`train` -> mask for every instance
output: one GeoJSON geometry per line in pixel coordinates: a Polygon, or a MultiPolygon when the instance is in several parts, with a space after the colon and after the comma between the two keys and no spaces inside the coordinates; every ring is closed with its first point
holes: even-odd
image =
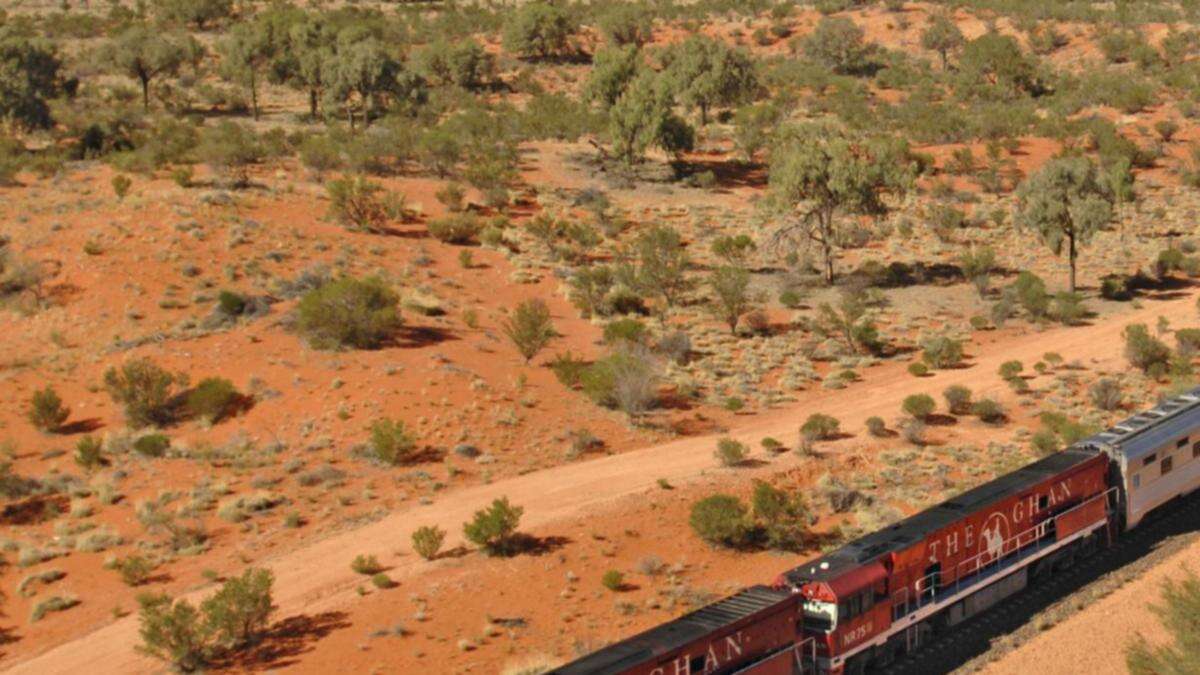
{"type": "Polygon", "coordinates": [[[551,671],[558,675],[835,675],[864,673],[888,665],[964,621],[1113,542],[1139,524],[1150,513],[1200,487],[1200,390],[1200,386],[1126,419],[1108,429],[780,574],[772,583],[753,586],[642,633],[610,645],[551,671]]]}

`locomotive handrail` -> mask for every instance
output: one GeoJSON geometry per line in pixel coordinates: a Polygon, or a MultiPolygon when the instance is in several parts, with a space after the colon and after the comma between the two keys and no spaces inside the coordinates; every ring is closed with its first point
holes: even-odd
{"type": "MultiPolygon", "coordinates": [[[[1002,541],[996,552],[983,551],[968,559],[959,562],[955,569],[954,589],[947,594],[954,596],[962,592],[964,578],[972,578],[969,586],[979,581],[979,575],[993,565],[999,569],[1003,560],[1013,553],[1040,551],[1052,524],[1058,532],[1058,520],[1100,499],[1106,500],[1106,517],[1112,504],[1107,500],[1118,491],[1113,487],[1095,495],[1066,510],[1002,541]],[[964,568],[972,565],[974,568],[964,573],[964,568]]],[[[919,593],[913,603],[908,584],[892,594],[892,621],[907,615],[932,602],[936,603],[939,595],[946,595],[949,589],[938,588],[943,573],[939,571],[923,576],[911,584],[919,593]],[[901,606],[905,607],[903,612],[895,611],[901,606]]]]}

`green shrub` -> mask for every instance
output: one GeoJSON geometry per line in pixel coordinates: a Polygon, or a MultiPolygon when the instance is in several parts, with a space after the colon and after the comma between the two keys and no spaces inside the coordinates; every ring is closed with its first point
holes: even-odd
{"type": "Polygon", "coordinates": [[[1059,439],[1053,431],[1047,429],[1043,429],[1036,432],[1031,438],[1031,445],[1035,451],[1040,455],[1047,455],[1057,451],[1059,448],[1059,439]]]}
{"type": "Polygon", "coordinates": [[[808,509],[801,493],[789,494],[783,490],[775,487],[764,481],[756,480],[751,500],[752,510],[759,531],[752,533],[756,537],[761,536],[768,547],[776,550],[799,551],[804,549],[807,539],[808,509]]]}
{"type": "Polygon", "coordinates": [[[605,325],[603,333],[603,339],[606,345],[633,344],[641,344],[648,338],[648,331],[644,323],[634,318],[620,318],[612,321],[605,325]]]}
{"type": "Polygon", "coordinates": [[[329,216],[338,223],[351,230],[377,233],[385,229],[390,216],[388,207],[381,194],[385,191],[382,186],[361,176],[356,175],[330,181],[325,185],[330,202],[329,216]]]}
{"type": "Polygon", "coordinates": [[[747,449],[745,445],[731,438],[726,437],[719,440],[716,449],[716,456],[722,466],[731,467],[741,465],[746,459],[747,453],[747,449]]]}
{"type": "Polygon", "coordinates": [[[210,632],[215,643],[226,649],[238,649],[254,643],[267,627],[274,609],[272,597],[273,574],[269,571],[258,567],[244,570],[241,576],[231,578],[224,582],[219,590],[201,603],[200,610],[204,618],[205,629],[210,632]]]}
{"type": "Polygon", "coordinates": [[[142,556],[134,554],[124,558],[117,559],[113,566],[117,571],[126,585],[131,586],[139,586],[146,583],[155,568],[154,563],[142,556]]]}
{"type": "Polygon", "coordinates": [[[953,368],[959,364],[963,357],[963,348],[961,342],[945,336],[939,336],[927,340],[922,346],[922,359],[930,367],[941,369],[953,368]]]}
{"type": "Polygon", "coordinates": [[[227,416],[233,413],[241,398],[240,394],[231,382],[225,378],[211,377],[203,380],[187,394],[186,407],[191,416],[204,420],[211,424],[215,424],[227,416]]]}
{"type": "Polygon", "coordinates": [[[1150,373],[1156,369],[1165,371],[1171,356],[1171,349],[1164,343],[1150,334],[1145,324],[1130,324],[1123,330],[1123,337],[1125,341],[1125,355],[1130,364],[1146,373],[1150,373]]]}
{"type": "Polygon", "coordinates": [[[1200,329],[1193,328],[1189,329],[1177,329],[1174,334],[1177,344],[1177,349],[1180,353],[1187,354],[1194,354],[1200,351],[1200,329]]]}
{"type": "Polygon", "coordinates": [[[1100,410],[1111,411],[1120,408],[1123,402],[1123,396],[1119,382],[1110,378],[1102,378],[1090,386],[1088,390],[1088,396],[1094,406],[1100,410]]]}
{"type": "Polygon", "coordinates": [[[887,435],[887,430],[885,421],[881,417],[873,416],[867,419],[865,424],[869,434],[874,437],[883,437],[887,435]]]}
{"type": "Polygon", "coordinates": [[[204,127],[196,152],[198,158],[209,165],[230,187],[237,188],[246,186],[249,182],[248,167],[265,157],[265,150],[253,130],[248,127],[226,120],[212,126],[204,127]]]}
{"type": "Polygon", "coordinates": [[[541,299],[530,299],[522,302],[517,306],[510,317],[503,322],[504,331],[527,363],[543,349],[556,334],[552,323],[548,306],[541,299]]]}
{"type": "Polygon", "coordinates": [[[977,400],[971,407],[971,413],[986,423],[993,424],[998,424],[1002,422],[1006,419],[1006,415],[1000,404],[993,400],[988,398],[977,400]]]}
{"type": "Polygon", "coordinates": [[[222,314],[229,317],[236,317],[241,315],[245,310],[247,305],[247,301],[246,297],[237,292],[226,290],[221,290],[218,295],[218,311],[222,314]]]}
{"type": "Polygon", "coordinates": [[[602,574],[601,583],[606,589],[615,592],[622,590],[625,583],[625,577],[623,573],[615,569],[611,569],[602,574]]]}
{"type": "Polygon", "coordinates": [[[53,387],[48,386],[35,392],[31,398],[27,418],[34,427],[44,432],[55,432],[59,430],[68,418],[71,411],[64,405],[62,400],[53,387]]]}
{"type": "Polygon", "coordinates": [[[358,554],[352,561],[350,565],[351,570],[359,575],[370,576],[382,572],[384,568],[379,562],[375,555],[358,554]]]}
{"type": "Polygon", "coordinates": [[[1126,301],[1132,299],[1133,293],[1131,279],[1128,275],[1116,274],[1110,274],[1105,276],[1101,279],[1100,292],[1101,297],[1109,300],[1120,301],[1126,301]]]}
{"type": "Polygon", "coordinates": [[[1037,319],[1046,317],[1049,313],[1051,298],[1047,292],[1044,281],[1036,275],[1027,271],[1022,271],[1010,288],[1020,306],[1033,318],[1037,319]]]}
{"type": "Polygon", "coordinates": [[[819,413],[815,413],[810,415],[803,424],[800,429],[802,436],[810,440],[827,440],[835,438],[839,432],[840,423],[837,419],[831,416],[819,413]]]}
{"type": "Polygon", "coordinates": [[[440,551],[446,535],[445,531],[435,526],[422,526],[413,531],[412,538],[413,550],[422,558],[426,560],[434,560],[440,551]]]}
{"type": "Polygon", "coordinates": [[[970,389],[961,385],[952,385],[944,390],[943,395],[950,413],[956,415],[963,415],[970,412],[971,405],[972,393],[970,389]]]}
{"type": "Polygon", "coordinates": [[[924,362],[912,362],[907,367],[908,372],[915,377],[926,377],[929,373],[929,368],[924,362]]]}
{"type": "Polygon", "coordinates": [[[183,672],[191,672],[201,669],[209,660],[212,650],[209,634],[200,611],[185,599],[175,600],[165,594],[143,594],[138,597],[141,646],[137,650],[166,662],[183,672]]]}
{"type": "Polygon", "coordinates": [[[516,536],[520,518],[525,510],[521,507],[511,505],[506,496],[493,501],[490,507],[476,512],[472,521],[464,524],[464,536],[468,541],[481,547],[489,555],[510,555],[517,552],[519,540],[516,536]]]}
{"type": "Polygon", "coordinates": [[[305,294],[299,301],[297,326],[315,349],[351,348],[372,349],[383,345],[401,325],[397,294],[378,277],[361,279],[345,278],[327,282],[305,294]]]}
{"type": "Polygon", "coordinates": [[[415,454],[417,447],[416,439],[407,429],[403,421],[393,420],[385,418],[376,421],[371,426],[370,449],[372,457],[377,461],[385,464],[394,466],[410,461],[415,454]]]}
{"type": "Polygon", "coordinates": [[[175,420],[174,385],[184,380],[183,376],[173,375],[146,358],[127,361],[120,369],[113,367],[106,371],[103,379],[105,387],[113,401],[123,406],[127,422],[131,427],[138,428],[154,425],[163,426],[175,420]]]}
{"type": "Polygon", "coordinates": [[[713,545],[732,547],[740,547],[748,544],[749,526],[747,507],[737,498],[730,495],[716,494],[698,501],[692,507],[689,519],[689,523],[695,533],[704,541],[713,545]]]}
{"type": "Polygon", "coordinates": [[[1019,376],[1023,369],[1023,364],[1017,360],[1011,360],[1002,363],[998,369],[998,373],[1003,379],[1008,380],[1019,376]]]}
{"type": "Polygon", "coordinates": [[[765,437],[760,442],[761,447],[766,451],[770,453],[779,453],[785,451],[785,448],[782,442],[772,437],[765,437]]]}
{"type": "Polygon", "coordinates": [[[133,448],[136,453],[145,457],[157,458],[163,456],[170,447],[170,441],[169,437],[163,434],[147,434],[136,439],[133,444],[133,448]]]}
{"type": "Polygon", "coordinates": [[[479,235],[483,228],[483,221],[476,215],[469,213],[453,213],[428,221],[427,228],[430,235],[441,242],[453,244],[467,244],[471,242],[479,235]]]}
{"type": "Polygon", "coordinates": [[[122,174],[117,174],[112,178],[111,182],[114,193],[119,201],[123,200],[132,186],[132,181],[129,177],[122,174]]]}
{"type": "Polygon", "coordinates": [[[576,28],[565,7],[542,0],[533,0],[507,13],[504,29],[503,42],[506,50],[519,56],[544,58],[550,56],[564,53],[569,47],[569,41],[576,28]]]}
{"type": "Polygon", "coordinates": [[[55,595],[44,599],[36,603],[31,611],[30,622],[36,622],[44,618],[46,614],[53,612],[64,611],[78,605],[80,601],[73,596],[59,596],[55,595]]]}
{"type": "Polygon", "coordinates": [[[936,407],[936,403],[932,396],[925,394],[914,394],[906,397],[902,403],[902,411],[906,414],[918,420],[925,420],[933,413],[936,407]]]}
{"type": "Polygon", "coordinates": [[[388,589],[397,585],[386,573],[381,572],[376,574],[372,575],[371,580],[372,585],[379,589],[388,589]]]}
{"type": "Polygon", "coordinates": [[[82,438],[77,442],[74,457],[75,463],[85,470],[90,471],[96,469],[104,464],[104,460],[102,452],[103,444],[101,440],[91,435],[82,438]]]}

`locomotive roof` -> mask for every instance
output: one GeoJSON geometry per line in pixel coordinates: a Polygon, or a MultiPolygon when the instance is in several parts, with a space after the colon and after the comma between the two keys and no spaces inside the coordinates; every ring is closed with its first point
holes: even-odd
{"type": "Polygon", "coordinates": [[[793,586],[815,581],[828,582],[890,552],[902,550],[970,513],[1027,489],[1089,460],[1098,455],[1098,450],[1072,446],[965,492],[951,499],[917,513],[888,527],[863,536],[823,556],[791,570],[783,575],[793,586]]]}
{"type": "Polygon", "coordinates": [[[1079,445],[1107,446],[1116,448],[1121,454],[1131,459],[1137,459],[1190,432],[1200,426],[1200,386],[1183,394],[1164,400],[1154,407],[1127,418],[1108,429],[1082,441],[1079,445]]]}
{"type": "Polygon", "coordinates": [[[598,675],[622,673],[629,668],[668,654],[791,598],[791,592],[758,585],[741,590],[735,594],[664,624],[607,647],[552,671],[556,675],[572,675],[583,674],[598,675]]]}

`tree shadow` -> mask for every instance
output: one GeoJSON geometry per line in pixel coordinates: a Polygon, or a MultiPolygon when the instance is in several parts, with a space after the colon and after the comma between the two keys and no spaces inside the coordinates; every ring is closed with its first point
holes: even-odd
{"type": "Polygon", "coordinates": [[[395,346],[414,348],[424,347],[439,344],[443,342],[460,339],[450,331],[441,328],[430,326],[406,326],[401,328],[394,342],[395,346]]]}
{"type": "Polygon", "coordinates": [[[933,426],[944,427],[957,425],[958,419],[951,415],[936,413],[932,413],[924,418],[924,423],[929,426],[933,426]]]}
{"type": "Polygon", "coordinates": [[[84,434],[93,432],[102,428],[105,426],[102,420],[98,418],[90,418],[71,422],[60,427],[56,432],[62,435],[84,434]]]}
{"type": "Polygon", "coordinates": [[[559,550],[572,542],[571,538],[560,536],[539,537],[525,533],[518,533],[512,536],[509,548],[510,553],[508,557],[519,555],[541,556],[559,550]]]}
{"type": "Polygon", "coordinates": [[[326,637],[334,631],[350,627],[347,613],[340,611],[331,611],[313,615],[299,615],[286,618],[273,624],[255,645],[247,649],[225,655],[210,665],[218,669],[250,671],[274,670],[296,665],[297,657],[311,650],[316,642],[326,637]]]}
{"type": "Polygon", "coordinates": [[[70,499],[65,495],[38,495],[14,503],[6,504],[0,512],[0,524],[18,526],[29,525],[46,521],[68,511],[70,499]]]}

